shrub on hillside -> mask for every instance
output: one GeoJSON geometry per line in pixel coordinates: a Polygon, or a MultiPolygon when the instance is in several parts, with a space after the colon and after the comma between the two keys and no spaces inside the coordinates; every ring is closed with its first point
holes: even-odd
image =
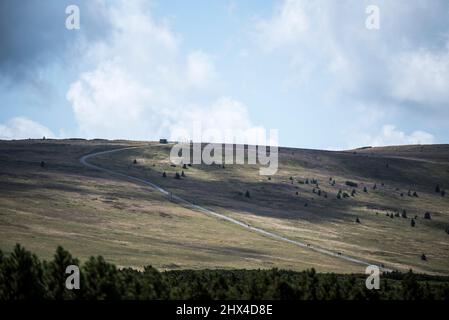
{"type": "Polygon", "coordinates": [[[358,187],[358,184],[354,182],[350,181],[346,181],[345,184],[348,186],[356,188],[358,187]]]}

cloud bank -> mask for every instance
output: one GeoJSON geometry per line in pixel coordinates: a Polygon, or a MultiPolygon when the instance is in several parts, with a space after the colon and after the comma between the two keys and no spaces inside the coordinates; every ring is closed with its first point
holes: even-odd
{"type": "Polygon", "coordinates": [[[253,38],[261,50],[272,56],[281,56],[287,58],[290,80],[288,89],[300,91],[305,98],[299,108],[309,110],[312,102],[317,111],[307,111],[317,121],[322,121],[322,114],[327,114],[335,123],[340,125],[343,139],[341,147],[352,146],[359,136],[378,137],[364,140],[377,145],[381,143],[388,144],[427,143],[434,141],[433,135],[425,130],[415,130],[421,125],[430,130],[432,119],[449,119],[449,26],[443,23],[447,18],[449,7],[446,1],[433,1],[432,5],[424,1],[342,1],[334,2],[322,0],[313,1],[303,0],[285,0],[277,4],[271,16],[255,19],[253,38]],[[369,30],[365,27],[366,7],[372,4],[378,5],[380,12],[380,31],[369,30]],[[414,117],[419,113],[423,124],[414,121],[412,130],[405,119],[414,117]],[[391,124],[392,120],[413,133],[408,136],[391,124]]]}
{"type": "Polygon", "coordinates": [[[139,139],[155,139],[159,137],[170,137],[179,128],[189,129],[194,123],[199,122],[204,130],[211,129],[244,130],[253,128],[247,108],[244,104],[229,97],[223,97],[218,94],[219,78],[212,57],[205,52],[198,50],[184,54],[180,48],[180,37],[171,30],[167,24],[159,23],[152,18],[151,13],[142,1],[132,2],[121,1],[105,8],[105,15],[111,28],[111,34],[108,40],[92,43],[86,53],[84,64],[94,66],[90,69],[82,72],[77,80],[73,82],[67,94],[67,99],[71,104],[82,135],[92,137],[139,139]]]}
{"type": "Polygon", "coordinates": [[[13,117],[37,120],[55,132],[66,132],[69,136],[139,139],[155,139],[174,136],[177,129],[188,129],[199,122],[203,129],[232,130],[236,132],[262,129],[261,125],[280,129],[281,144],[302,147],[323,148],[332,144],[338,149],[351,147],[355,144],[378,143],[446,142],[449,135],[449,26],[447,22],[449,3],[445,0],[422,1],[414,0],[339,1],[277,0],[272,3],[209,4],[210,14],[203,16],[185,3],[173,5],[146,1],[102,0],[77,0],[81,13],[81,30],[69,31],[64,28],[65,8],[72,1],[4,0],[0,2],[0,105],[13,107],[1,107],[0,118],[3,128],[10,128],[13,117]],[[372,4],[378,5],[380,10],[380,31],[365,29],[366,7],[372,4]]]}
{"type": "Polygon", "coordinates": [[[26,118],[22,117],[15,117],[3,124],[0,124],[0,139],[8,140],[15,139],[41,138],[45,137],[48,138],[56,138],[55,134],[48,128],[38,123],[26,118]]]}

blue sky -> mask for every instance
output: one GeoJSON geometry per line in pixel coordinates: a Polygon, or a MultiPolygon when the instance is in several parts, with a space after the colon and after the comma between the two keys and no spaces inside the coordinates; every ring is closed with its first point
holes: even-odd
{"type": "Polygon", "coordinates": [[[254,129],[278,129],[280,145],[327,149],[345,149],[359,146],[449,142],[449,3],[443,0],[325,1],[288,0],[282,1],[110,1],[2,0],[0,7],[0,139],[8,139],[46,136],[57,137],[156,139],[162,136],[170,137],[180,128],[188,129],[195,123],[201,123],[203,129],[230,130],[236,132],[254,129]],[[80,30],[67,30],[65,9],[70,3],[80,7],[80,30]],[[367,5],[375,5],[379,8],[380,28],[372,31],[365,26],[367,5]]]}

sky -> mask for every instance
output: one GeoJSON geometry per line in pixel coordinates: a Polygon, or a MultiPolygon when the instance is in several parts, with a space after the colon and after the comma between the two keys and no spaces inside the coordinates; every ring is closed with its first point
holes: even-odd
{"type": "Polygon", "coordinates": [[[442,143],[449,143],[449,4],[447,0],[311,0],[242,1],[230,0],[154,1],[132,0],[0,0],[0,139],[83,137],[112,139],[155,140],[163,137],[174,138],[181,129],[190,132],[194,125],[220,133],[277,130],[280,146],[337,150],[366,146],[442,143]],[[66,29],[66,8],[69,4],[79,6],[80,29],[66,29]],[[378,28],[367,28],[366,21],[373,17],[367,7],[374,5],[378,10],[378,28]]]}

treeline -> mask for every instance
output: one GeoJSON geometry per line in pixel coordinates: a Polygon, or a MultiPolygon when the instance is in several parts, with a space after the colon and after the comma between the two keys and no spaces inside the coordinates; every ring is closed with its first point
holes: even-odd
{"type": "Polygon", "coordinates": [[[115,265],[108,263],[101,257],[92,257],[80,267],[80,289],[66,290],[66,280],[69,275],[65,273],[67,265],[79,265],[79,261],[59,246],[52,261],[42,261],[36,256],[17,244],[12,253],[6,257],[0,250],[0,300],[27,299],[81,299],[85,300],[110,299],[267,299],[331,300],[335,299],[348,300],[391,300],[395,299],[416,300],[428,299],[437,300],[449,300],[449,277],[418,275],[411,273],[391,273],[381,275],[380,290],[368,290],[365,286],[366,275],[344,274],[319,274],[312,270],[298,272],[274,269],[268,270],[186,270],[160,272],[151,266],[145,267],[141,272],[130,268],[118,269],[115,265]]]}

